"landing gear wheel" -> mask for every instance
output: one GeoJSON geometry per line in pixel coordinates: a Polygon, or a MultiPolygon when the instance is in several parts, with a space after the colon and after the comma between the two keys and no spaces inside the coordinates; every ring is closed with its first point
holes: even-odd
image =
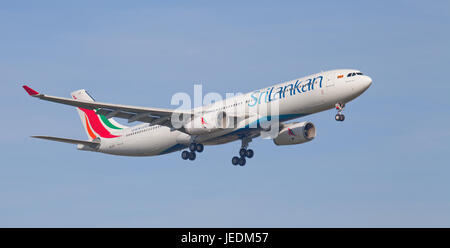
{"type": "Polygon", "coordinates": [[[189,160],[193,161],[193,159],[194,161],[196,157],[196,153],[194,152],[190,152],[189,155],[189,160]]]}
{"type": "Polygon", "coordinates": [[[239,157],[236,157],[236,156],[232,158],[232,164],[236,166],[237,164],[238,166],[239,161],[239,157]]]}
{"type": "Polygon", "coordinates": [[[204,145],[202,144],[196,144],[196,151],[198,152],[202,152],[204,149],[204,145]]]}
{"type": "Polygon", "coordinates": [[[195,152],[197,147],[195,143],[191,143],[189,146],[189,150],[192,152],[195,152]]]}
{"type": "Polygon", "coordinates": [[[248,151],[244,148],[241,148],[239,152],[239,154],[241,157],[245,157],[247,152],[248,151]]]}
{"type": "Polygon", "coordinates": [[[183,160],[187,160],[190,156],[190,153],[187,151],[183,151],[181,154],[181,156],[183,160]]]}
{"type": "Polygon", "coordinates": [[[345,116],[342,114],[337,114],[335,117],[336,121],[344,121],[345,120],[345,116]]]}
{"type": "Polygon", "coordinates": [[[345,105],[345,103],[339,103],[339,102],[335,104],[335,107],[338,112],[335,117],[335,120],[338,121],[343,121],[345,120],[345,116],[342,113],[344,109],[345,105]]]}
{"type": "Polygon", "coordinates": [[[252,149],[248,149],[246,152],[246,157],[251,158],[254,156],[254,151],[252,149]]]}
{"type": "Polygon", "coordinates": [[[238,162],[240,166],[244,166],[246,164],[246,160],[245,157],[240,157],[242,158],[237,158],[240,160],[238,162]]]}
{"type": "Polygon", "coordinates": [[[240,166],[244,166],[246,163],[246,156],[247,158],[251,158],[255,155],[254,154],[253,150],[249,149],[247,149],[249,145],[249,144],[252,140],[252,138],[247,136],[243,136],[245,137],[240,137],[242,144],[241,142],[241,147],[239,151],[239,157],[233,157],[233,161],[232,159],[233,164],[239,164],[240,166]]]}

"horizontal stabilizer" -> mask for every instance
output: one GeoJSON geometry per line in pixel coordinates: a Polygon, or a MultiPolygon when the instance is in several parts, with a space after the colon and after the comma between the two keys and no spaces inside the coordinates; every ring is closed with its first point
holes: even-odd
{"type": "Polygon", "coordinates": [[[88,141],[71,139],[55,137],[47,136],[30,136],[33,138],[45,139],[48,140],[60,142],[74,144],[79,144],[95,148],[96,146],[97,148],[100,144],[100,141],[95,140],[93,141],[88,141]]]}

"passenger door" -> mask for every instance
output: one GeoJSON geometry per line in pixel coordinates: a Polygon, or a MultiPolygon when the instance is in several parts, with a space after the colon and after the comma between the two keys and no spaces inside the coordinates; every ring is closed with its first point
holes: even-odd
{"type": "Polygon", "coordinates": [[[333,87],[335,84],[336,73],[332,72],[328,73],[326,81],[326,87],[333,87]]]}

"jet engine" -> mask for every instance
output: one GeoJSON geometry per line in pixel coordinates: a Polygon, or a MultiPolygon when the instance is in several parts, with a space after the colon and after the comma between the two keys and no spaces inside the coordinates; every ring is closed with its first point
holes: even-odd
{"type": "Polygon", "coordinates": [[[196,115],[192,120],[188,122],[183,126],[187,133],[194,135],[198,135],[210,133],[222,129],[227,128],[228,124],[228,118],[227,114],[223,111],[217,112],[212,112],[200,115],[196,115]]]}
{"type": "Polygon", "coordinates": [[[279,132],[278,136],[273,140],[276,145],[290,145],[299,144],[303,143],[308,142],[314,139],[316,135],[316,130],[314,124],[310,122],[295,122],[293,123],[289,123],[283,124],[283,126],[279,132]]]}

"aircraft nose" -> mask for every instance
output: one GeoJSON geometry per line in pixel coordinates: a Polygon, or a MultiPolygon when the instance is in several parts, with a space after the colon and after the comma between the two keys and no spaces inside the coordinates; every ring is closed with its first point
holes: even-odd
{"type": "Polygon", "coordinates": [[[361,80],[361,85],[364,91],[370,87],[372,83],[372,79],[368,76],[365,76],[365,74],[361,80]]]}

